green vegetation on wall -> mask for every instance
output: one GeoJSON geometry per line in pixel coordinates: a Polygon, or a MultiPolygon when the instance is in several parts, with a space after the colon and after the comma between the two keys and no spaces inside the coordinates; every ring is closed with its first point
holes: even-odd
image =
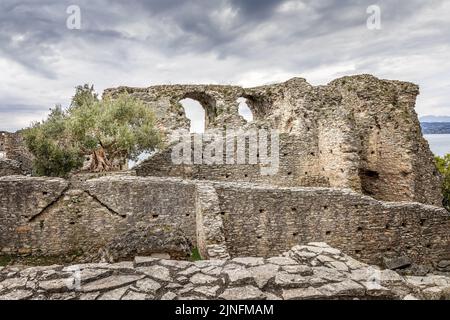
{"type": "Polygon", "coordinates": [[[193,249],[191,253],[190,260],[193,261],[198,261],[203,260],[201,256],[198,248],[196,247],[194,248],[193,249]]]}
{"type": "Polygon", "coordinates": [[[88,155],[90,164],[89,170],[93,172],[117,170],[128,160],[136,160],[141,153],[153,151],[161,142],[160,134],[156,127],[154,114],[152,110],[142,102],[126,94],[121,95],[115,99],[109,99],[99,100],[92,86],[84,85],[77,88],[70,107],[64,110],[61,106],[57,106],[52,110],[46,121],[35,123],[29,128],[24,131],[24,137],[28,148],[35,157],[33,167],[36,175],[65,177],[70,172],[81,168],[88,155]]]}
{"type": "Polygon", "coordinates": [[[6,266],[12,261],[12,257],[8,255],[0,255],[0,267],[2,267],[6,266]]]}
{"type": "Polygon", "coordinates": [[[448,154],[443,157],[436,157],[436,161],[437,167],[440,172],[443,176],[443,185],[444,201],[444,205],[450,212],[450,154],[448,154]]]}

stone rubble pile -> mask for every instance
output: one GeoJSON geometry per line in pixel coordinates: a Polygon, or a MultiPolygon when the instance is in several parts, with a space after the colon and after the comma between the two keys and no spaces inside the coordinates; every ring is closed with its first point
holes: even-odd
{"type": "Polygon", "coordinates": [[[360,262],[323,243],[311,243],[304,246],[296,246],[281,256],[269,258],[245,257],[228,260],[209,260],[193,262],[168,260],[149,257],[136,257],[133,262],[105,263],[95,263],[66,266],[23,267],[15,266],[0,267],[0,300],[41,299],[62,300],[69,299],[92,300],[185,300],[222,299],[227,300],[240,299],[244,300],[339,299],[450,299],[450,276],[430,275],[423,277],[411,276],[403,277],[392,270],[383,270],[360,262]]]}

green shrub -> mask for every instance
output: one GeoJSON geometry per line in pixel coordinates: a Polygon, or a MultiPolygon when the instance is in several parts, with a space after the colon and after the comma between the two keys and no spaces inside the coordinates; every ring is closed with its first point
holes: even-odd
{"type": "Polygon", "coordinates": [[[450,212],[450,154],[448,154],[443,157],[436,157],[436,162],[438,170],[439,170],[443,177],[443,183],[444,205],[450,212]]]}

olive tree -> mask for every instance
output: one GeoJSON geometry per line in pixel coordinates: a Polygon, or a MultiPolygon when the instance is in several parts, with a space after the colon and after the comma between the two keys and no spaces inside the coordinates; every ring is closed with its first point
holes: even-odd
{"type": "Polygon", "coordinates": [[[90,171],[95,172],[115,170],[114,161],[136,160],[141,153],[154,151],[160,144],[161,140],[160,133],[156,126],[155,117],[153,111],[141,101],[126,94],[117,97],[99,100],[92,87],[85,85],[78,87],[70,105],[66,110],[58,106],[51,110],[47,120],[34,124],[24,132],[24,137],[29,150],[35,155],[34,168],[35,173],[39,175],[56,176],[65,176],[70,172],[81,168],[86,155],[90,155],[90,171]]]}

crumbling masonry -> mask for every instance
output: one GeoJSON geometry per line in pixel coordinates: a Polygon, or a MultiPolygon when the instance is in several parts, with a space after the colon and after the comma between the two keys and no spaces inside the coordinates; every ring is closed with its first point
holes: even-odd
{"type": "Polygon", "coordinates": [[[295,78],[284,83],[248,89],[234,86],[202,85],[178,85],[156,86],[142,89],[125,87],[105,90],[104,96],[114,97],[121,93],[127,93],[139,98],[155,110],[160,128],[168,135],[180,128],[189,129],[189,122],[179,101],[185,98],[197,99],[205,109],[207,129],[277,129],[280,133],[280,165],[278,173],[272,176],[262,176],[259,164],[235,165],[173,165],[171,144],[136,167],[136,176],[122,174],[104,177],[76,176],[69,180],[45,178],[8,177],[0,178],[0,249],[3,255],[11,258],[24,257],[38,261],[59,260],[91,261],[106,256],[113,260],[120,260],[136,256],[166,253],[176,258],[185,258],[193,247],[198,247],[204,258],[225,259],[240,256],[272,256],[288,250],[294,245],[312,242],[325,242],[365,262],[381,265],[396,260],[418,272],[429,270],[450,271],[450,215],[442,206],[441,181],[427,143],[423,137],[414,107],[419,87],[410,83],[382,80],[366,75],[340,78],[325,86],[313,87],[303,79],[295,78]],[[246,98],[255,120],[248,123],[239,115],[237,98],[246,98]]]}
{"type": "Polygon", "coordinates": [[[363,75],[338,79],[325,86],[313,87],[302,78],[294,78],[284,83],[248,89],[232,86],[173,85],[152,87],[143,89],[124,87],[106,90],[105,95],[113,96],[126,92],[144,101],[156,111],[162,128],[168,133],[176,129],[189,128],[189,122],[179,101],[185,98],[197,99],[205,109],[207,129],[241,128],[245,129],[260,128],[278,129],[281,134],[279,173],[273,177],[262,177],[258,166],[215,166],[205,165],[173,167],[170,149],[151,158],[137,169],[138,176],[177,176],[191,179],[263,182],[281,186],[292,186],[349,188],[380,200],[417,202],[441,206],[442,200],[440,179],[427,143],[422,136],[420,126],[414,108],[419,89],[417,85],[404,82],[380,80],[372,76],[363,75]],[[239,115],[237,100],[241,97],[246,98],[255,120],[249,124],[239,115]]]}
{"type": "Polygon", "coordinates": [[[12,133],[4,132],[0,131],[0,177],[3,176],[19,174],[26,174],[31,172],[32,164],[32,155],[28,152],[24,146],[20,133],[12,133]]]}

